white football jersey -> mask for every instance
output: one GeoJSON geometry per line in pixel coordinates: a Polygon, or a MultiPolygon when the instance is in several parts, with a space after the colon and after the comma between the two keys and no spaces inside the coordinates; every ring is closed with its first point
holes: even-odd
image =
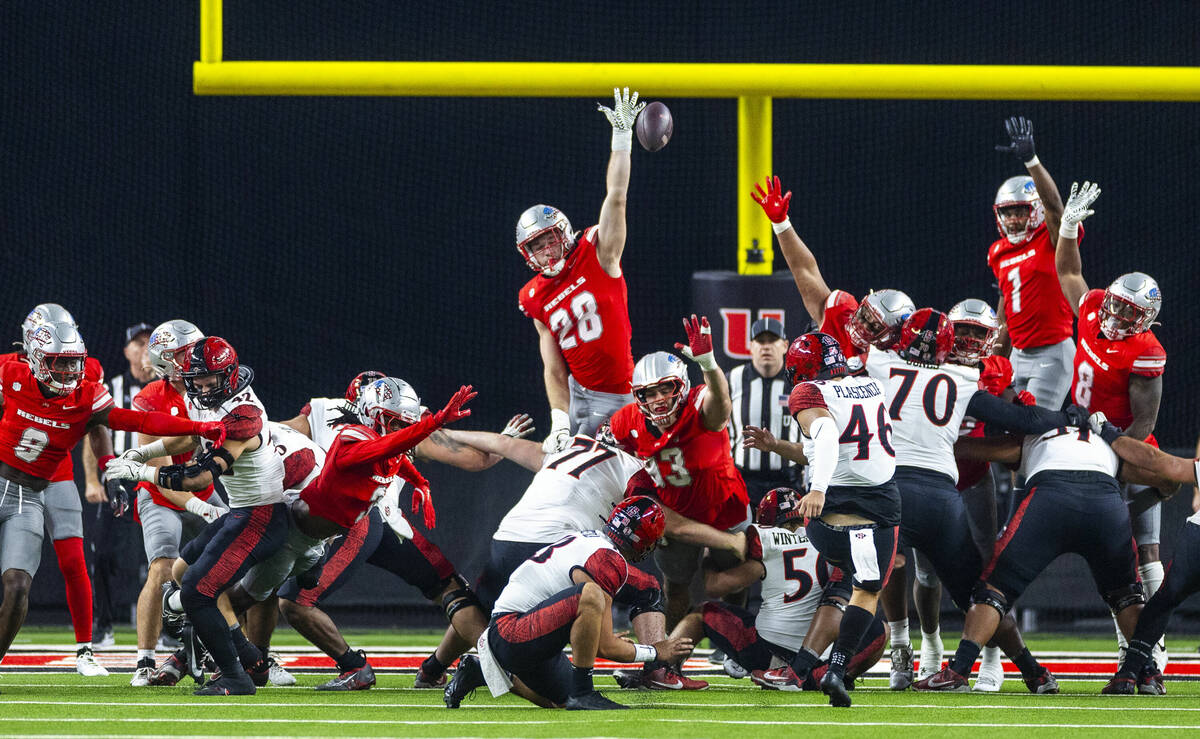
{"type": "MultiPolygon", "coordinates": [[[[1194,484],[1200,487],[1200,458],[1193,461],[1194,466],[1195,476],[1196,479],[1194,484]]],[[[1198,511],[1187,518],[1187,522],[1198,525],[1200,525],[1200,511],[1198,511]]]]}
{"type": "Polygon", "coordinates": [[[1077,471],[1094,471],[1103,473],[1115,478],[1119,465],[1118,457],[1101,437],[1087,428],[1066,427],[1051,430],[1039,436],[1026,436],[1023,445],[1021,472],[1028,480],[1041,471],[1052,470],[1077,471]]]}
{"type": "Polygon", "coordinates": [[[590,530],[573,533],[538,551],[515,570],[497,600],[493,609],[494,614],[507,612],[522,613],[529,611],[543,601],[575,585],[571,575],[577,569],[582,569],[608,593],[613,596],[628,579],[628,565],[608,536],[602,531],[590,530]]]}
{"type": "Polygon", "coordinates": [[[497,540],[536,543],[551,543],[571,532],[592,529],[605,523],[614,506],[624,497],[628,480],[643,468],[643,461],[584,435],[577,435],[563,451],[546,455],[542,466],[516,505],[505,515],[493,537],[497,540]]]}
{"type": "Polygon", "coordinates": [[[313,441],[301,433],[281,423],[272,421],[269,425],[270,433],[270,442],[275,452],[284,463],[284,483],[285,495],[289,493],[297,494],[319,475],[326,456],[326,452],[313,441]]]}
{"type": "Polygon", "coordinates": [[[763,526],[756,524],[751,527],[756,533],[762,549],[761,561],[765,569],[762,585],[762,604],[754,624],[759,635],[773,643],[793,651],[799,650],[819,605],[822,595],[822,581],[826,579],[826,573],[817,570],[827,567],[814,546],[810,543],[802,526],[793,533],[783,528],[763,526]]]}
{"type": "Polygon", "coordinates": [[[343,398],[311,398],[308,405],[308,415],[311,439],[322,449],[327,452],[331,446],[340,426],[339,420],[347,413],[352,414],[357,424],[357,416],[354,408],[354,404],[343,398]],[[331,426],[332,421],[335,425],[331,426]]]}
{"type": "Polygon", "coordinates": [[[870,377],[853,376],[835,380],[802,382],[793,389],[789,410],[795,415],[800,407],[825,407],[832,416],[839,434],[839,456],[837,466],[830,484],[836,486],[877,486],[888,482],[894,475],[896,461],[889,434],[888,399],[883,384],[870,377]]]}
{"type": "MultiPolygon", "coordinates": [[[[228,496],[230,508],[237,508],[270,505],[283,502],[283,487],[284,469],[282,460],[270,444],[268,418],[264,407],[252,388],[245,387],[214,410],[197,406],[191,397],[187,398],[188,416],[194,421],[225,422],[229,439],[245,439],[257,437],[260,441],[257,449],[242,452],[229,470],[220,478],[228,496]]],[[[211,441],[201,438],[201,452],[206,453],[212,449],[211,441]]]]}
{"type": "Polygon", "coordinates": [[[948,475],[958,483],[958,468],[954,456],[954,444],[959,435],[970,400],[978,390],[979,369],[946,363],[937,368],[922,367],[903,361],[893,350],[869,352],[867,360],[868,373],[886,386],[892,430],[891,438],[897,465],[933,470],[948,475]]]}

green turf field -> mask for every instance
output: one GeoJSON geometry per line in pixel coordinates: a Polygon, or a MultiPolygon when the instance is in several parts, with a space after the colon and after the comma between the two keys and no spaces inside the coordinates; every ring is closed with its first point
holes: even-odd
{"type": "MultiPolygon", "coordinates": [[[[574,713],[537,709],[512,696],[492,700],[484,688],[455,712],[443,708],[440,691],[413,690],[411,674],[381,674],[374,690],[351,693],[318,693],[309,688],[327,680],[330,674],[298,674],[298,686],[262,688],[255,697],[198,699],[190,694],[194,687],[187,679],[177,688],[130,688],[128,672],[90,680],[67,672],[14,672],[0,669],[0,737],[67,736],[172,736],[372,737],[381,736],[448,737],[732,737],[745,730],[769,737],[816,733],[822,736],[930,736],[1005,736],[1114,735],[1125,730],[1200,731],[1200,681],[1167,681],[1167,696],[1098,696],[1101,680],[1062,681],[1061,696],[1031,696],[1017,679],[1009,678],[1000,694],[890,693],[883,677],[859,683],[851,710],[832,710],[821,694],[763,691],[748,681],[708,676],[713,686],[699,693],[630,692],[617,689],[609,676],[597,676],[596,685],[611,697],[638,710],[628,712],[574,713]]],[[[1032,636],[1028,639],[1035,651],[1111,650],[1111,637],[1032,636]]],[[[433,645],[433,632],[408,633],[348,632],[351,644],[410,646],[433,645]]],[[[66,631],[28,629],[18,638],[27,643],[71,641],[66,631]]],[[[1195,644],[1195,637],[1178,636],[1173,641],[1179,651],[1195,644]]],[[[283,631],[276,643],[284,647],[293,641],[291,632],[283,631]]]]}

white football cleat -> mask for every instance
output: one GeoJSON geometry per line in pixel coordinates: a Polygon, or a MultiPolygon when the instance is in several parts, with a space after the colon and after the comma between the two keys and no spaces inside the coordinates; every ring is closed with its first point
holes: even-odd
{"type": "Polygon", "coordinates": [[[138,667],[135,671],[129,684],[134,687],[144,687],[149,686],[149,680],[155,670],[150,667],[138,667]]]}
{"type": "Polygon", "coordinates": [[[279,664],[274,654],[269,654],[268,659],[269,675],[268,680],[271,685],[283,687],[295,685],[297,681],[295,677],[279,664]]]}
{"type": "Polygon", "coordinates": [[[81,675],[88,677],[108,676],[108,670],[97,662],[91,648],[85,647],[77,651],[76,664],[77,672],[81,675]]]}
{"type": "Polygon", "coordinates": [[[985,647],[982,652],[979,671],[972,690],[976,692],[999,692],[1005,679],[1000,654],[1000,649],[996,647],[985,647]]]}

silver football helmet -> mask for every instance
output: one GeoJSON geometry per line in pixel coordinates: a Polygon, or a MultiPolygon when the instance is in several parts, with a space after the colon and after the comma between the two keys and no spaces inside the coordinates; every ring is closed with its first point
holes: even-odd
{"type": "Polygon", "coordinates": [[[961,301],[951,308],[947,315],[955,333],[953,347],[949,357],[957,363],[972,366],[976,364],[983,358],[991,355],[999,330],[999,322],[994,309],[983,300],[971,298],[961,301]]]}
{"type": "Polygon", "coordinates": [[[1100,310],[1100,329],[1108,340],[1120,340],[1150,329],[1161,308],[1162,297],[1157,282],[1146,273],[1132,272],[1121,276],[1107,287],[1100,310]]]}
{"type": "Polygon", "coordinates": [[[22,323],[21,330],[21,345],[24,352],[29,353],[29,341],[31,333],[38,327],[49,322],[63,322],[77,328],[77,323],[71,314],[59,304],[51,303],[44,303],[36,306],[26,317],[22,323]]]}
{"type": "Polygon", "coordinates": [[[393,423],[398,420],[403,427],[418,422],[424,414],[420,400],[414,389],[402,379],[391,377],[386,377],[375,381],[360,390],[356,404],[356,411],[361,422],[381,435],[385,435],[393,430],[393,423]]]}
{"type": "Polygon", "coordinates": [[[892,346],[899,337],[900,330],[907,319],[916,310],[913,302],[904,292],[892,289],[877,290],[866,295],[848,322],[847,331],[853,343],[862,351],[873,345],[880,349],[886,349],[892,346]]]}
{"type": "Polygon", "coordinates": [[[58,395],[69,395],[78,387],[84,375],[87,352],[83,339],[72,323],[52,321],[43,323],[32,330],[27,343],[27,362],[35,378],[42,384],[58,395]]]}
{"type": "Polygon", "coordinates": [[[659,351],[644,356],[636,363],[632,375],[632,392],[639,410],[656,425],[665,427],[674,423],[690,391],[690,384],[685,363],[678,357],[668,352],[659,351]],[[661,385],[670,385],[670,394],[665,398],[658,398],[652,401],[647,401],[646,392],[649,388],[661,385]]]}
{"type": "Polygon", "coordinates": [[[516,227],[516,242],[517,248],[530,268],[548,277],[553,277],[559,274],[565,266],[567,257],[576,244],[576,236],[567,217],[559,209],[543,204],[539,204],[529,208],[521,214],[516,227]],[[535,257],[545,252],[548,258],[548,262],[541,262],[535,257]],[[534,242],[544,235],[550,235],[535,245],[534,242]]]}
{"type": "Polygon", "coordinates": [[[158,377],[173,381],[180,380],[179,369],[174,360],[176,350],[206,337],[192,322],[180,319],[179,318],[162,323],[153,329],[147,344],[147,362],[158,377]]]}
{"type": "Polygon", "coordinates": [[[1021,244],[1030,238],[1034,231],[1044,222],[1044,209],[1032,177],[1025,175],[1008,178],[1000,187],[995,197],[993,208],[997,227],[1001,235],[1013,244],[1021,244]],[[1023,206],[1029,208],[1029,216],[1020,230],[1008,230],[1000,210],[1015,206],[1023,206]]]}

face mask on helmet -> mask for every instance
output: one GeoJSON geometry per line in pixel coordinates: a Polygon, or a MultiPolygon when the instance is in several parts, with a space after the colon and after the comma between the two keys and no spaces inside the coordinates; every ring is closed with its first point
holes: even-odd
{"type": "Polygon", "coordinates": [[[899,329],[916,308],[905,293],[891,288],[870,293],[865,296],[848,323],[847,332],[856,348],[864,352],[872,345],[882,349],[890,348],[895,342],[899,334],[899,329]]]}
{"type": "Polygon", "coordinates": [[[803,516],[800,512],[800,494],[792,488],[780,487],[768,491],[761,501],[757,509],[757,522],[764,526],[781,526],[785,523],[796,520],[803,520],[803,516]]]}
{"type": "Polygon", "coordinates": [[[806,381],[830,379],[846,375],[847,371],[847,362],[839,344],[832,336],[819,332],[811,332],[796,338],[791,344],[785,357],[785,367],[789,381],[793,385],[806,381]]]}
{"type": "Polygon", "coordinates": [[[524,212],[519,219],[516,230],[516,240],[517,248],[531,269],[548,277],[557,276],[565,267],[567,258],[575,244],[576,238],[569,221],[563,213],[555,208],[543,205],[535,205],[524,212]]]}
{"type": "Polygon", "coordinates": [[[218,407],[232,396],[238,388],[240,367],[236,353],[231,345],[221,337],[206,337],[175,351],[174,358],[180,378],[184,383],[187,395],[200,407],[210,409],[218,407]]]}
{"type": "Polygon", "coordinates": [[[147,344],[147,362],[154,373],[160,378],[176,381],[180,379],[178,367],[174,360],[177,351],[204,338],[204,334],[193,324],[185,320],[176,319],[159,324],[152,332],[147,344]]]}
{"type": "Polygon", "coordinates": [[[984,358],[992,354],[999,328],[998,321],[994,310],[981,299],[968,299],[956,304],[947,315],[954,331],[954,342],[950,356],[957,363],[972,366],[984,358]]]}
{"type": "Polygon", "coordinates": [[[32,373],[39,383],[56,395],[68,395],[74,391],[83,379],[87,354],[82,338],[71,324],[66,322],[50,322],[41,324],[30,333],[26,360],[32,373]]]}
{"type": "Polygon", "coordinates": [[[357,411],[362,423],[366,425],[382,436],[402,429],[419,421],[424,413],[419,398],[409,383],[396,378],[384,377],[369,384],[360,391],[357,402],[357,411]]]}
{"type": "Polygon", "coordinates": [[[664,428],[674,423],[690,391],[690,382],[684,362],[676,356],[667,352],[655,352],[640,359],[634,367],[631,385],[631,390],[640,411],[654,424],[664,428]]]}
{"type": "Polygon", "coordinates": [[[665,532],[665,517],[659,505],[652,499],[646,496],[634,496],[620,502],[616,505],[605,523],[605,532],[631,561],[640,561],[652,552],[665,532]]]}
{"type": "Polygon", "coordinates": [[[1001,235],[1013,244],[1021,244],[1030,238],[1034,231],[1044,222],[1044,210],[1034,182],[1030,176],[1018,176],[1006,180],[997,191],[993,207],[997,228],[1001,235]]]}
{"type": "Polygon", "coordinates": [[[1101,332],[1110,340],[1120,340],[1150,330],[1161,308],[1162,297],[1156,281],[1147,275],[1135,272],[1124,275],[1111,284],[1106,291],[1099,310],[1101,332]]]}

